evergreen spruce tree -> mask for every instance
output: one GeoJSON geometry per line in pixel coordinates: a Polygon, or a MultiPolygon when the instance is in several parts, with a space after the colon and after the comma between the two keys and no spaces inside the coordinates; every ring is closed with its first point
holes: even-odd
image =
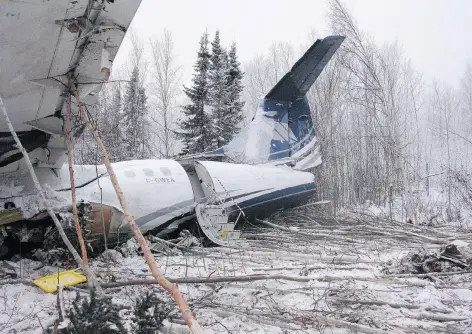
{"type": "Polygon", "coordinates": [[[209,69],[209,95],[208,99],[211,113],[212,129],[212,150],[226,144],[226,137],[224,133],[227,130],[225,125],[229,121],[225,119],[228,117],[228,105],[229,85],[228,87],[229,77],[228,56],[225,50],[221,47],[219,31],[216,31],[214,39],[212,43],[212,50],[209,69]]]}
{"type": "Polygon", "coordinates": [[[147,103],[147,98],[145,90],[140,84],[139,75],[139,70],[136,66],[133,70],[130,81],[127,85],[123,103],[123,131],[124,143],[123,147],[125,151],[124,154],[127,159],[142,159],[149,158],[151,153],[147,117],[148,112],[147,103]]]}
{"type": "Polygon", "coordinates": [[[240,100],[243,89],[242,81],[243,73],[240,67],[240,64],[237,58],[236,48],[236,44],[233,43],[228,54],[228,72],[227,89],[228,93],[226,113],[223,125],[224,130],[222,134],[225,143],[229,142],[237,132],[239,129],[239,125],[243,119],[243,112],[244,102],[240,100]]]}
{"type": "Polygon", "coordinates": [[[211,146],[212,131],[209,117],[206,113],[206,106],[208,102],[208,72],[210,60],[210,56],[208,48],[208,36],[205,32],[201,38],[200,43],[200,48],[197,54],[197,60],[194,66],[194,73],[192,83],[192,88],[184,87],[184,92],[190,100],[190,104],[183,106],[183,112],[186,117],[179,124],[182,131],[177,135],[182,139],[184,146],[182,154],[190,154],[204,151],[211,146]]]}
{"type": "Polygon", "coordinates": [[[134,334],[151,334],[156,333],[162,328],[164,320],[169,317],[169,315],[173,309],[172,305],[160,298],[156,292],[148,292],[142,298],[138,298],[135,305],[134,334]]]}
{"type": "Polygon", "coordinates": [[[86,297],[82,298],[79,293],[72,304],[72,308],[66,313],[71,322],[68,327],[58,332],[60,333],[85,334],[103,333],[106,334],[126,334],[127,331],[120,317],[119,313],[124,307],[112,302],[112,298],[108,296],[103,297],[99,297],[93,289],[90,296],[90,300],[86,297]]]}

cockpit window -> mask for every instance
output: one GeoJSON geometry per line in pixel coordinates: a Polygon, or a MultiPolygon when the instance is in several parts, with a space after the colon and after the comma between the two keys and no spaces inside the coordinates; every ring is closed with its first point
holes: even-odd
{"type": "Polygon", "coordinates": [[[146,176],[150,176],[148,177],[154,176],[154,172],[150,169],[148,168],[144,168],[143,171],[145,175],[146,176]]]}
{"type": "Polygon", "coordinates": [[[165,175],[167,176],[171,176],[172,174],[171,170],[167,167],[160,167],[161,172],[165,175]]]}

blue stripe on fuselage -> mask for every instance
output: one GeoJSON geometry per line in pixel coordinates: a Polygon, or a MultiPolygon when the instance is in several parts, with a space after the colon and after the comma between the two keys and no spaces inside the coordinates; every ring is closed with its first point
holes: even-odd
{"type": "MultiPolygon", "coordinates": [[[[238,203],[239,206],[247,216],[255,215],[260,216],[267,216],[276,211],[296,206],[309,200],[311,196],[315,194],[316,190],[316,187],[314,183],[308,183],[275,191],[257,196],[253,198],[242,201],[238,203]]],[[[235,216],[239,215],[239,209],[235,206],[231,206],[228,210],[230,216],[235,216]]]]}

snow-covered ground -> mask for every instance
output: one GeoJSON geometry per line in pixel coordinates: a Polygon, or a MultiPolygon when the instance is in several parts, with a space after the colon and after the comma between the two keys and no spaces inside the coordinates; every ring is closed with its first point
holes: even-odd
{"type": "MultiPolygon", "coordinates": [[[[350,333],[354,332],[375,333],[472,333],[472,274],[433,274],[428,278],[387,274],[383,269],[390,263],[394,264],[409,252],[421,250],[433,252],[449,241],[468,237],[453,227],[431,228],[383,220],[363,219],[360,215],[341,220],[318,218],[301,210],[293,213],[292,217],[273,220],[281,225],[291,223],[285,230],[273,228],[249,229],[244,235],[246,239],[237,243],[234,247],[193,248],[185,252],[175,250],[169,255],[157,255],[158,264],[165,275],[171,278],[201,277],[216,280],[222,277],[248,277],[261,280],[233,282],[214,282],[194,284],[179,284],[180,289],[186,297],[206,333],[350,333]],[[271,275],[264,279],[259,275],[271,275]]],[[[22,284],[6,284],[0,286],[0,333],[39,333],[57,317],[56,295],[45,293],[35,287],[22,284]]],[[[118,264],[96,259],[91,262],[97,275],[104,277],[111,272],[118,282],[134,279],[148,279],[152,278],[143,258],[137,255],[122,258],[118,264]]],[[[136,298],[151,289],[160,290],[155,285],[138,285],[107,289],[115,302],[132,307],[136,298]]],[[[22,266],[21,278],[30,280],[57,270],[49,268],[34,269],[22,266]]],[[[173,322],[166,322],[166,332],[187,333],[186,327],[178,324],[181,320],[177,309],[173,322]]],[[[70,307],[75,297],[76,291],[65,291],[65,306],[70,307]]],[[[165,293],[161,292],[163,298],[170,300],[165,293]]]]}

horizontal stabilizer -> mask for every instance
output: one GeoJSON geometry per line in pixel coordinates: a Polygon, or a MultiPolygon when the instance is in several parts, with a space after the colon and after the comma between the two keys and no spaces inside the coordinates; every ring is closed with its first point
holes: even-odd
{"type": "Polygon", "coordinates": [[[292,101],[304,96],[316,80],[331,58],[344,40],[345,36],[329,36],[321,40],[317,40],[295,64],[292,68],[271,90],[266,96],[266,98],[281,101],[292,101]]]}

